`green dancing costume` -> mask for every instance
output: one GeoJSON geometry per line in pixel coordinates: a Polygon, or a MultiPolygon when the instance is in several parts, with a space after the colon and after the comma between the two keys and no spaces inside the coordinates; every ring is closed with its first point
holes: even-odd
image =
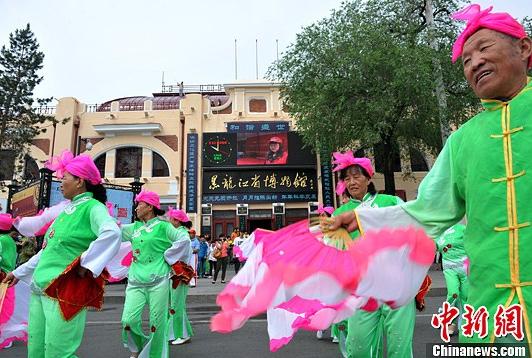
{"type": "MultiPolygon", "coordinates": [[[[518,304],[522,305],[525,340],[531,343],[532,283],[532,207],[530,203],[532,196],[532,186],[529,179],[532,174],[532,160],[530,154],[532,138],[532,85],[529,78],[527,86],[510,101],[482,100],[485,110],[471,119],[450,136],[433,167],[419,187],[417,200],[405,204],[400,207],[373,210],[357,209],[357,219],[362,230],[413,225],[422,226],[431,236],[436,237],[467,215],[468,224],[464,233],[464,243],[465,251],[470,260],[469,291],[467,303],[478,309],[484,305],[492,318],[499,305],[508,306],[518,304]]],[[[472,338],[461,337],[462,342],[496,342],[512,340],[512,336],[497,339],[494,335],[493,319],[488,319],[488,337],[481,338],[475,333],[472,338]]]]}
{"type": "Polygon", "coordinates": [[[124,346],[129,348],[131,352],[140,352],[140,356],[154,358],[163,358],[168,357],[168,326],[171,265],[182,259],[183,255],[189,252],[190,241],[186,232],[175,228],[169,223],[156,217],[144,223],[139,221],[122,227],[122,240],[131,241],[133,253],[133,260],[128,275],[128,285],[126,289],[126,297],[122,319],[123,330],[122,335],[124,346]],[[150,335],[145,334],[142,329],[142,313],[146,304],[149,304],[150,320],[150,335]]]}
{"type": "MultiPolygon", "coordinates": [[[[412,342],[415,323],[415,305],[414,300],[409,304],[397,309],[392,309],[384,303],[376,311],[372,312],[361,310],[357,311],[347,322],[346,352],[348,357],[383,357],[383,334],[387,339],[387,356],[391,358],[395,357],[399,358],[412,356],[412,342]]],[[[368,192],[361,201],[353,199],[338,208],[332,215],[337,216],[345,212],[354,210],[359,207],[370,208],[375,208],[393,206],[402,203],[401,199],[395,196],[380,194],[372,195],[368,192]]],[[[345,328],[345,324],[341,327],[342,323],[333,326],[333,334],[343,334],[338,328],[345,328]]],[[[354,240],[360,234],[356,231],[350,234],[354,240]]]]}
{"type": "Polygon", "coordinates": [[[0,234],[0,271],[7,273],[11,272],[15,268],[17,255],[16,245],[12,237],[8,234],[0,234]]]}
{"type": "MultiPolygon", "coordinates": [[[[189,338],[193,336],[193,330],[186,311],[186,301],[190,283],[180,282],[176,288],[170,288],[170,314],[168,340],[172,341],[181,338],[189,338]]],[[[184,226],[181,226],[177,228],[183,237],[189,239],[189,234],[187,230],[184,226]]],[[[192,258],[192,248],[191,246],[189,255],[183,256],[181,260],[187,265],[192,258]]]]}
{"type": "Polygon", "coordinates": [[[442,254],[442,258],[443,272],[447,288],[447,302],[463,311],[463,304],[467,301],[469,285],[465,265],[465,261],[467,257],[465,253],[463,238],[465,226],[461,224],[457,224],[444,232],[436,241],[437,248],[442,254]]]}
{"type": "Polygon", "coordinates": [[[106,206],[94,199],[92,193],[86,192],[75,196],[72,200],[57,217],[46,233],[45,238],[47,245],[38,254],[34,256],[25,264],[13,271],[15,277],[27,281],[31,280],[32,294],[30,300],[28,328],[28,356],[32,358],[68,358],[75,357],[75,352],[81,343],[85,326],[86,312],[85,307],[71,318],[66,320],[56,298],[49,297],[45,292],[46,288],[59,278],[76,259],[80,258],[80,265],[89,270],[96,278],[100,275],[108,261],[117,253],[120,243],[120,232],[115,222],[109,215],[106,206]]]}

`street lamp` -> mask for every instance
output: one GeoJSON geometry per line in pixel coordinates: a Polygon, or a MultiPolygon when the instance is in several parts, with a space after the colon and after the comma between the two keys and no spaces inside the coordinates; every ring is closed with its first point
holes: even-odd
{"type": "Polygon", "coordinates": [[[81,136],[78,137],[77,146],[77,155],[81,154],[81,142],[85,142],[85,150],[83,151],[91,151],[93,147],[93,145],[90,140],[90,138],[81,138],[81,136]]]}

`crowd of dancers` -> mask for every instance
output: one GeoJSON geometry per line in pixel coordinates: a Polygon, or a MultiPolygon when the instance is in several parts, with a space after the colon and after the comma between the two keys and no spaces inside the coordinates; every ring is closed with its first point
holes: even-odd
{"type": "MultiPolygon", "coordinates": [[[[453,62],[462,57],[465,77],[485,108],[450,136],[429,173],[420,184],[416,200],[404,202],[398,197],[377,193],[372,182],[374,171],[369,158],[356,158],[351,151],[333,153],[333,166],[339,177],[337,195],[346,199],[337,209],[321,207],[321,219],[313,222],[303,221],[275,231],[257,230],[235,247],[235,257],[248,261],[218,295],[217,303],[222,310],[211,319],[211,330],[226,333],[241,327],[250,317],[267,311],[271,351],[287,345],[300,328],[322,332],[330,327],[344,357],[383,357],[383,338],[386,337],[387,357],[411,357],[416,308],[422,311],[431,280],[425,276],[437,250],[442,253],[449,305],[461,308],[464,304],[494,312],[517,304],[522,310],[524,337],[495,334],[495,323],[489,320],[486,335],[464,335],[458,322],[449,322],[449,330],[460,334],[460,342],[483,343],[531,342],[532,332],[530,327],[532,267],[530,256],[532,211],[529,202],[532,192],[527,176],[532,170],[530,157],[532,84],[527,75],[532,63],[532,43],[521,24],[509,15],[471,5],[452,16],[468,23],[453,46],[453,62]]],[[[187,291],[196,278],[196,267],[202,267],[201,276],[206,276],[204,265],[208,259],[213,268],[212,283],[216,284],[219,271],[224,284],[230,248],[225,240],[215,241],[210,247],[190,242],[191,221],[185,212],[175,209],[163,212],[157,193],[144,190],[136,196],[136,222],[122,226],[108,213],[106,193],[98,170],[90,157],[66,151],[46,164],[62,181],[61,186],[65,201],[31,218],[13,218],[7,214],[0,215],[0,262],[1,276],[0,344],[5,347],[15,340],[27,340],[29,358],[74,357],[83,337],[87,307],[102,308],[105,282],[128,278],[122,317],[122,342],[133,357],[168,357],[169,343],[179,344],[190,339],[193,333],[185,309],[187,291]],[[16,268],[16,246],[10,233],[15,230],[28,237],[44,233],[43,249],[16,268]],[[149,332],[143,331],[141,315],[146,305],[149,310],[149,332]]]]}

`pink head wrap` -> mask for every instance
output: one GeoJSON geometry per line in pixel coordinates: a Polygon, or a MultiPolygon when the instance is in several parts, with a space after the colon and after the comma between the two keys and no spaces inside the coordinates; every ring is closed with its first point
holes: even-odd
{"type": "Polygon", "coordinates": [[[0,216],[0,230],[2,230],[6,231],[10,229],[11,229],[14,220],[10,214],[1,213],[0,216]]]}
{"type": "Polygon", "coordinates": [[[321,215],[326,213],[330,215],[334,212],[334,208],[329,206],[325,207],[321,204],[318,205],[317,213],[321,215]]]}
{"type": "Polygon", "coordinates": [[[345,153],[337,152],[333,153],[333,158],[332,164],[337,166],[333,169],[333,173],[339,171],[354,165],[358,165],[363,168],[367,172],[370,177],[373,177],[374,173],[373,167],[372,167],[370,159],[366,158],[355,158],[352,151],[346,151],[345,153]]]}
{"type": "Polygon", "coordinates": [[[99,172],[91,157],[85,154],[79,155],[75,157],[72,152],[66,150],[59,156],[52,157],[45,165],[49,170],[55,171],[58,178],[63,178],[65,171],[75,176],[86,180],[95,185],[100,184],[102,180],[99,172]]]}
{"type": "Polygon", "coordinates": [[[190,221],[190,220],[186,213],[182,210],[171,208],[170,209],[167,213],[167,216],[175,219],[181,222],[186,222],[190,221]]]}
{"type": "Polygon", "coordinates": [[[161,209],[160,204],[160,200],[159,196],[155,192],[144,190],[143,190],[138,194],[137,194],[135,198],[135,202],[144,202],[157,208],[157,209],[161,209]]]}
{"type": "Polygon", "coordinates": [[[335,191],[338,196],[342,196],[344,193],[346,189],[346,185],[344,181],[343,180],[339,180],[337,183],[335,191]]]}
{"type": "MultiPolygon", "coordinates": [[[[458,37],[455,42],[452,49],[452,61],[453,63],[462,55],[463,47],[468,38],[481,28],[489,29],[506,34],[517,39],[521,39],[527,36],[523,26],[508,13],[491,13],[493,6],[482,11],[479,4],[473,4],[453,14],[451,18],[458,20],[467,21],[466,27],[458,37]]],[[[528,66],[531,67],[532,63],[532,57],[530,57],[528,66]]]]}

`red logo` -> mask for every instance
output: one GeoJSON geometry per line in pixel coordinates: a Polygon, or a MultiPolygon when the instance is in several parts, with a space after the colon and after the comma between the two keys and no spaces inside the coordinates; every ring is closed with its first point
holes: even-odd
{"type": "Polygon", "coordinates": [[[433,314],[431,324],[436,329],[440,328],[440,336],[443,341],[448,343],[450,341],[450,337],[448,332],[448,328],[449,324],[451,324],[454,319],[458,317],[459,313],[459,309],[455,307],[450,305],[446,300],[443,304],[443,309],[441,313],[437,314],[433,314]]]}
{"type": "Polygon", "coordinates": [[[464,306],[465,312],[463,315],[465,322],[462,326],[463,335],[467,337],[472,337],[473,333],[477,333],[479,338],[483,338],[487,336],[488,330],[488,322],[489,314],[485,306],[481,306],[479,309],[475,310],[473,306],[466,304],[464,306]]]}
{"type": "Polygon", "coordinates": [[[518,304],[514,304],[505,309],[502,305],[498,305],[497,311],[494,317],[495,317],[494,328],[495,326],[495,336],[500,337],[505,336],[511,333],[517,340],[521,340],[524,338],[522,318],[522,307],[518,304]]]}

